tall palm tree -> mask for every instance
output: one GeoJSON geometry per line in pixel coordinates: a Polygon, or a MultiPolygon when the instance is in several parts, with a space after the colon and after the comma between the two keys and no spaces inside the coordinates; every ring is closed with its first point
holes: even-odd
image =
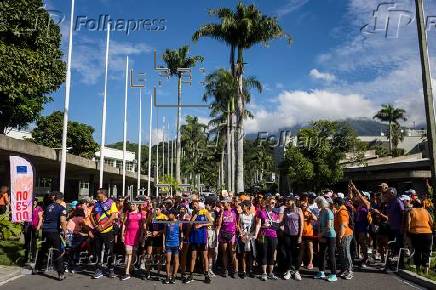
{"type": "MultiPolygon", "coordinates": [[[[243,119],[245,108],[247,102],[243,87],[244,57],[244,51],[258,44],[263,44],[267,45],[272,39],[285,37],[291,42],[290,37],[280,26],[276,18],[270,17],[265,15],[252,4],[248,5],[239,2],[234,10],[222,8],[208,10],[210,15],[218,17],[221,22],[208,24],[201,26],[199,30],[194,33],[193,37],[193,41],[197,41],[200,37],[210,37],[226,43],[230,48],[230,64],[233,77],[237,80],[238,85],[236,89],[237,93],[236,123],[237,131],[237,192],[244,192],[244,169],[243,158],[244,130],[243,119]]],[[[232,105],[231,109],[233,109],[234,101],[232,100],[232,105]]]]}
{"type": "Polygon", "coordinates": [[[392,138],[393,124],[399,125],[399,121],[401,120],[405,121],[407,120],[406,115],[405,117],[406,112],[404,109],[398,108],[393,107],[391,104],[383,104],[381,109],[376,114],[373,118],[379,120],[383,122],[387,122],[389,127],[388,131],[389,147],[389,152],[392,153],[393,146],[392,138]]]}
{"type": "Polygon", "coordinates": [[[177,122],[176,153],[176,167],[175,169],[177,182],[181,183],[180,171],[181,149],[180,127],[181,125],[181,105],[182,83],[183,72],[178,69],[183,68],[191,68],[195,66],[198,62],[203,62],[204,58],[201,56],[188,56],[189,52],[189,46],[183,46],[179,48],[174,50],[170,49],[166,49],[162,57],[163,60],[166,64],[169,71],[170,76],[174,76],[178,78],[178,99],[177,122]]]}
{"type": "MultiPolygon", "coordinates": [[[[215,124],[218,119],[222,122],[226,119],[226,134],[227,148],[231,147],[231,135],[230,128],[233,126],[230,118],[230,112],[228,109],[233,99],[235,99],[237,95],[237,89],[238,83],[231,73],[231,72],[224,69],[219,69],[208,75],[205,80],[205,91],[203,99],[207,102],[210,98],[214,98],[210,108],[211,110],[210,114],[215,124]]],[[[262,92],[262,85],[256,78],[251,76],[252,77],[243,78],[244,92],[243,92],[248,103],[251,98],[250,90],[254,89],[259,92],[262,92]]],[[[233,190],[232,185],[231,162],[227,162],[228,174],[227,182],[228,190],[233,190]]],[[[242,117],[244,119],[249,117],[253,117],[249,111],[245,110],[242,117]]],[[[229,153],[232,150],[228,150],[229,153]]]]}

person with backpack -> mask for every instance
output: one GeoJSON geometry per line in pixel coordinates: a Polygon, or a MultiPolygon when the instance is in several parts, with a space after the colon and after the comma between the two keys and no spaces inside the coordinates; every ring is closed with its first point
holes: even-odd
{"type": "Polygon", "coordinates": [[[336,209],[335,220],[335,230],[337,234],[337,237],[339,256],[341,267],[341,272],[340,277],[349,280],[353,278],[353,260],[351,254],[351,242],[353,238],[353,229],[349,227],[350,221],[350,215],[343,198],[339,197],[335,199],[334,204],[336,209]]]}

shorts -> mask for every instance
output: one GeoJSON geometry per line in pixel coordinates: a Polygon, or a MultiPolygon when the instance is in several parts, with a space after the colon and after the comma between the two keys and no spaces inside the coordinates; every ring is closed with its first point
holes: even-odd
{"type": "Polygon", "coordinates": [[[189,246],[189,250],[192,251],[207,251],[207,243],[190,243],[189,246]]]}
{"type": "Polygon", "coordinates": [[[179,247],[165,247],[165,253],[168,254],[178,255],[179,253],[179,247]]]}
{"type": "Polygon", "coordinates": [[[156,237],[150,237],[146,239],[145,243],[145,247],[162,248],[163,246],[163,238],[162,236],[158,236],[156,237]]]}

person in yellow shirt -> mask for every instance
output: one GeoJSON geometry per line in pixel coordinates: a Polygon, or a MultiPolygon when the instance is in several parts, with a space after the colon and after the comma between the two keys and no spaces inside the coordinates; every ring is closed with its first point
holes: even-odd
{"type": "Polygon", "coordinates": [[[108,259],[107,266],[109,270],[108,276],[111,278],[115,278],[113,261],[114,259],[113,255],[114,239],[113,227],[114,221],[117,217],[118,209],[115,202],[111,199],[107,197],[107,190],[102,188],[97,191],[97,201],[94,206],[91,216],[91,222],[94,228],[94,233],[93,231],[95,246],[95,253],[97,257],[96,271],[93,276],[94,279],[102,278],[103,274],[101,267],[103,257],[101,255],[103,244],[105,245],[105,248],[108,255],[108,259]]]}
{"type": "Polygon", "coordinates": [[[415,251],[414,256],[414,260],[418,274],[424,267],[424,272],[428,274],[429,266],[429,260],[431,252],[432,246],[432,237],[433,219],[429,212],[424,208],[422,202],[418,199],[413,202],[413,208],[409,211],[407,215],[406,226],[409,235],[411,239],[412,245],[415,251]]]}

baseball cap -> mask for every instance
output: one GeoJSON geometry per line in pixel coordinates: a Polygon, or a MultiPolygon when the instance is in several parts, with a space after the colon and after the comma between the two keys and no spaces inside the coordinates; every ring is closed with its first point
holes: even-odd
{"type": "Polygon", "coordinates": [[[337,195],[338,198],[344,199],[345,197],[344,193],[338,192],[337,195]]]}
{"type": "Polygon", "coordinates": [[[400,200],[403,201],[410,201],[411,200],[410,196],[406,195],[402,195],[401,197],[400,195],[400,200]]]}
{"type": "Polygon", "coordinates": [[[371,196],[369,192],[364,191],[363,190],[362,195],[368,198],[372,197],[371,196]]]}

